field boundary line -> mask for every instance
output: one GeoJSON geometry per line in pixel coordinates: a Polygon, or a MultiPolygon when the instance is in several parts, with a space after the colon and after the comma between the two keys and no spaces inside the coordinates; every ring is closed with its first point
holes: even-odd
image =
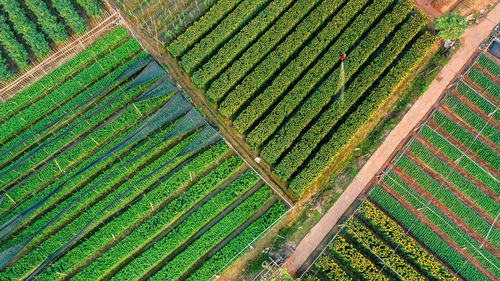
{"type": "Polygon", "coordinates": [[[117,17],[118,13],[115,11],[93,28],[81,36],[75,39],[30,69],[11,82],[0,89],[0,103],[2,103],[13,97],[17,93],[9,93],[23,82],[31,78],[36,78],[35,74],[41,72],[47,75],[46,66],[54,62],[72,52],[79,47],[83,50],[87,48],[84,44],[99,35],[112,25],[120,22],[120,18],[117,17]]]}
{"type": "Polygon", "coordinates": [[[484,38],[488,38],[497,24],[496,18],[500,11],[500,4],[497,4],[490,12],[478,25],[470,26],[465,33],[463,43],[447,65],[446,64],[424,94],[419,98],[389,135],[384,142],[374,153],[358,174],[336,202],[299,244],[294,252],[288,259],[284,266],[289,270],[290,274],[295,275],[298,269],[300,268],[337,223],[341,216],[366,188],[370,186],[374,179],[387,165],[387,160],[392,158],[397,150],[401,148],[401,144],[411,136],[422,122],[427,119],[428,115],[446,93],[455,80],[476,55],[484,38]]]}

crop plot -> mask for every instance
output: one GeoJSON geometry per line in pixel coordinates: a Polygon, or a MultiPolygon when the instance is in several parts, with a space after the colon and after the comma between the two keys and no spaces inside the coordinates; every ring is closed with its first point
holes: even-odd
{"type": "Polygon", "coordinates": [[[284,215],[288,206],[279,200],[270,187],[233,152],[219,134],[188,101],[160,64],[155,61],[124,28],[119,28],[74,58],[0,106],[1,118],[0,180],[2,184],[0,202],[0,279],[5,280],[45,280],[66,279],[79,280],[102,279],[125,280],[147,278],[162,280],[206,280],[216,275],[233,262],[254,242],[284,215]]]}
{"type": "Polygon", "coordinates": [[[476,61],[451,91],[443,99],[439,107],[423,126],[419,133],[393,161],[371,194],[372,200],[382,207],[432,250],[458,274],[469,280],[489,280],[500,277],[500,262],[498,258],[500,251],[500,236],[498,218],[500,211],[498,195],[500,191],[499,175],[498,148],[500,143],[499,104],[500,85],[498,71],[499,65],[485,53],[480,53],[476,61]]]}
{"type": "Polygon", "coordinates": [[[222,116],[229,120],[233,127],[271,168],[284,184],[300,196],[332,165],[359,131],[365,127],[402,81],[421,61],[434,43],[434,38],[422,30],[428,19],[421,12],[414,10],[413,1],[401,0],[348,0],[278,1],[257,0],[227,1],[219,0],[200,19],[193,23],[167,47],[168,51],[178,59],[179,63],[222,116]],[[343,64],[345,71],[345,85],[341,84],[341,63],[339,59],[342,54],[347,54],[343,64]],[[339,92],[343,85],[346,92],[339,92]]]}
{"type": "MultiPolygon", "coordinates": [[[[118,0],[117,2],[121,10],[128,14],[135,24],[139,25],[151,38],[162,44],[171,42],[176,36],[180,34],[190,25],[196,20],[207,10],[211,7],[216,0],[148,0],[144,1],[132,0],[118,0]]],[[[234,1],[226,1],[236,4],[241,1],[232,0],[234,1]]]]}
{"type": "Polygon", "coordinates": [[[12,77],[15,73],[27,70],[32,63],[40,61],[48,55],[52,49],[64,42],[68,41],[72,35],[82,34],[87,31],[91,22],[102,18],[105,12],[101,0],[53,0],[49,1],[37,0],[0,0],[0,50],[0,75],[0,83],[12,77]]]}

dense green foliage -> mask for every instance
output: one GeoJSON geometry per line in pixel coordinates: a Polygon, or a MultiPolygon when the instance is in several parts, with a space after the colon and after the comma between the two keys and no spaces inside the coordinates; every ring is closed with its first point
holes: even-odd
{"type": "MultiPolygon", "coordinates": [[[[202,19],[210,21],[209,28],[198,31],[188,29],[167,47],[177,58],[181,67],[192,76],[193,82],[205,91],[206,97],[255,150],[279,177],[300,195],[307,187],[332,164],[334,158],[319,162],[315,160],[330,140],[336,138],[340,129],[352,113],[370,94],[371,88],[379,84],[385,72],[404,58],[400,54],[405,52],[421,34],[422,28],[429,20],[419,12],[412,12],[414,5],[410,0],[349,0],[297,1],[291,6],[288,0],[275,1],[260,9],[261,2],[253,5],[253,9],[242,9],[250,0],[240,2],[230,13],[225,2],[218,1],[202,19]],[[342,67],[338,61],[340,54],[347,54],[342,67]],[[346,91],[340,96],[341,83],[345,83],[346,91]],[[302,180],[307,172],[316,175],[302,180]]],[[[368,124],[368,120],[352,128],[357,130],[368,124]]],[[[430,48],[426,47],[419,53],[423,57],[430,48]]],[[[391,94],[399,84],[389,85],[391,94]]],[[[420,61],[403,66],[414,68],[420,61]]],[[[407,69],[399,73],[405,77],[409,73],[407,69]]],[[[352,134],[343,141],[352,139],[352,134]]],[[[379,105],[370,109],[375,110],[379,105]]]]}

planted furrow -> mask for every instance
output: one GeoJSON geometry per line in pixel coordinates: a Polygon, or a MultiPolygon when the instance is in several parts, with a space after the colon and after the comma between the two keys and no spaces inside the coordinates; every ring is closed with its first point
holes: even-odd
{"type": "MultiPolygon", "coordinates": [[[[97,199],[97,205],[90,204],[91,208],[87,208],[86,211],[81,213],[68,224],[51,235],[39,245],[23,257],[2,273],[5,277],[12,278],[18,278],[34,270],[30,266],[41,264],[46,257],[54,252],[70,239],[95,217],[97,220],[93,222],[92,227],[97,226],[106,216],[111,214],[121,206],[126,207],[135,196],[139,195],[146,188],[155,182],[168,172],[174,168],[178,163],[173,162],[168,166],[163,168],[161,173],[157,173],[152,177],[147,176],[173,159],[174,161],[177,154],[183,150],[182,144],[165,154],[161,151],[155,153],[163,155],[150,164],[143,166],[149,160],[144,158],[140,161],[134,162],[132,166],[126,166],[132,173],[131,175],[123,174],[128,181],[121,180],[121,175],[116,173],[116,177],[108,179],[104,183],[98,184],[98,188],[93,192],[87,192],[83,197],[78,200],[84,206],[97,199]],[[101,214],[100,212],[128,189],[131,190],[116,204],[106,213],[101,214]],[[101,194],[107,194],[102,192],[102,188],[106,189],[118,184],[118,186],[109,194],[102,198],[101,194]],[[143,169],[138,169],[142,163],[143,169]],[[137,188],[130,189],[132,186],[137,188]]],[[[66,210],[69,211],[75,211],[75,208],[66,210]]]]}
{"type": "MultiPolygon", "coordinates": [[[[157,272],[150,278],[153,280],[177,280],[200,258],[216,245],[221,242],[226,236],[235,231],[245,222],[251,218],[262,206],[267,204],[273,199],[271,190],[266,186],[260,189],[255,193],[243,202],[203,234],[195,241],[157,272]]],[[[269,212],[279,212],[283,210],[283,203],[274,204],[269,212]]],[[[115,281],[117,278],[113,278],[115,281]]]]}
{"type": "MultiPolygon", "coordinates": [[[[125,211],[105,225],[62,257],[56,261],[37,278],[43,280],[55,280],[58,273],[72,274],[100,256],[100,251],[108,249],[120,241],[128,237],[127,233],[131,233],[157,212],[161,212],[165,217],[161,224],[158,218],[154,222],[165,230],[177,219],[203,198],[215,190],[222,182],[230,177],[242,163],[241,159],[233,156],[215,168],[207,175],[202,178],[192,186],[183,191],[182,187],[189,184],[189,178],[185,172],[183,181],[179,181],[179,175],[175,174],[176,179],[170,178],[160,183],[149,192],[142,195],[137,202],[133,202],[125,211]],[[182,192],[183,193],[165,206],[164,202],[168,202],[170,198],[182,192]]],[[[121,256],[113,255],[113,262],[120,260],[131,253],[120,250],[121,256]]],[[[138,248],[139,244],[134,244],[138,248]]],[[[99,277],[94,274],[94,278],[99,277]]]]}
{"type": "Polygon", "coordinates": [[[390,96],[395,89],[420,62],[433,45],[435,40],[431,35],[426,33],[417,39],[398,61],[382,78],[378,84],[356,109],[339,127],[332,138],[328,142],[324,144],[314,156],[294,178],[290,183],[289,187],[300,195],[304,190],[304,188],[314,182],[322,173],[325,168],[329,166],[336,157],[357,133],[361,127],[365,126],[373,116],[373,115],[385,102],[390,96]]]}
{"type": "Polygon", "coordinates": [[[279,72],[300,49],[316,32],[322,29],[323,22],[329,18],[335,11],[341,0],[325,0],[312,11],[308,17],[295,28],[294,32],[290,35],[273,51],[244,78],[232,91],[228,93],[226,97],[219,107],[219,112],[226,117],[231,119],[236,111],[247,102],[254,97],[257,91],[262,88],[273,75],[279,72]]]}
{"type": "Polygon", "coordinates": [[[183,55],[180,61],[180,65],[187,73],[191,74],[199,68],[220,46],[224,45],[226,41],[236,33],[244,26],[267,5],[269,0],[243,0],[234,10],[207,35],[193,47],[190,51],[183,55]]]}
{"type": "Polygon", "coordinates": [[[47,94],[56,87],[71,78],[71,75],[82,70],[90,63],[96,59],[113,50],[124,40],[129,37],[126,28],[118,28],[94,44],[77,55],[71,60],[67,62],[60,67],[40,79],[26,89],[17,94],[12,98],[5,102],[0,104],[1,123],[5,122],[13,115],[23,108],[39,99],[47,94]]]}
{"type": "MultiPolygon", "coordinates": [[[[357,13],[368,1],[364,0],[357,0],[355,1],[348,1],[344,7],[337,13],[308,45],[300,53],[297,57],[289,63],[283,71],[281,71],[277,77],[273,79],[272,84],[256,97],[234,120],[234,127],[241,133],[246,133],[260,117],[266,113],[273,104],[277,102],[291,85],[300,77],[302,73],[308,69],[308,66],[313,65],[316,60],[335,40],[349,22],[354,18],[357,13]]],[[[338,5],[343,4],[339,2],[338,5]]]]}
{"type": "MultiPolygon", "coordinates": [[[[134,234],[130,235],[115,249],[111,252],[105,253],[103,261],[97,260],[97,268],[101,268],[106,260],[109,262],[116,263],[113,256],[120,255],[126,255],[135,252],[135,259],[113,266],[113,268],[104,268],[107,277],[116,280],[135,278],[142,276],[147,273],[165,258],[169,256],[179,247],[192,237],[219,214],[234,202],[248,189],[257,181],[251,181],[243,180],[243,182],[236,181],[220,192],[193,212],[174,228],[162,235],[155,223],[155,217],[139,228],[138,236],[134,234]],[[140,252],[136,245],[145,245],[153,240],[155,242],[140,252]]],[[[86,268],[83,272],[90,276],[94,274],[92,270],[86,268]]],[[[160,223],[167,214],[158,213],[158,218],[160,223]]],[[[86,280],[83,274],[77,274],[78,280],[86,280]]]]}
{"type": "Polygon", "coordinates": [[[206,34],[233,10],[242,0],[220,0],[214,5],[197,21],[192,25],[182,34],[177,37],[168,47],[171,54],[177,57],[182,55],[206,34]]]}
{"type": "Polygon", "coordinates": [[[260,13],[245,26],[226,43],[205,63],[192,75],[192,79],[195,84],[200,87],[203,88],[219,74],[224,69],[233,62],[233,61],[239,54],[243,53],[250,44],[262,35],[283,13],[294,0],[279,0],[277,1],[273,1],[260,13]]]}
{"type": "Polygon", "coordinates": [[[240,58],[236,61],[217,78],[210,86],[206,93],[207,98],[211,103],[219,104],[231,89],[257,65],[282,39],[292,35],[297,24],[305,19],[311,9],[322,0],[298,0],[274,25],[270,28],[249,48],[244,52],[240,58]]]}
{"type": "MultiPolygon", "coordinates": [[[[294,86],[262,121],[249,132],[246,139],[250,144],[259,147],[273,134],[280,125],[294,110],[321,80],[324,75],[325,75],[335,67],[336,71],[330,76],[333,77],[339,74],[338,64],[332,64],[332,61],[337,61],[340,54],[347,53],[355,44],[361,35],[368,31],[379,15],[381,15],[390,5],[394,1],[390,0],[379,0],[374,2],[355,18],[353,22],[340,36],[318,63],[309,71],[294,86]]],[[[346,80],[350,77],[363,62],[362,58],[366,58],[372,52],[361,50],[356,51],[361,56],[358,59],[358,54],[354,55],[349,54],[347,58],[352,60],[352,64],[345,63],[350,65],[345,74],[346,80]]],[[[382,43],[383,39],[378,38],[373,42],[364,39],[362,45],[374,43],[375,46],[382,43]]],[[[408,4],[406,10],[402,4],[402,15],[411,8],[411,4],[408,4]]],[[[390,30],[395,26],[387,27],[383,24],[380,26],[390,30]]],[[[330,91],[337,88],[336,84],[330,91]]],[[[374,31],[371,36],[374,36],[374,31]]],[[[387,20],[383,22],[387,23],[387,20]]]]}
{"type": "Polygon", "coordinates": [[[284,208],[283,204],[277,203],[273,207],[234,238],[230,242],[208,259],[185,280],[193,281],[198,280],[208,280],[213,276],[223,271],[225,266],[229,266],[233,262],[237,260],[238,255],[242,255],[242,251],[260,235],[270,227],[281,217],[284,208]]]}
{"type": "MultiPolygon", "coordinates": [[[[144,175],[148,169],[141,171],[146,167],[153,167],[161,164],[161,158],[150,165],[147,164],[164,153],[163,159],[169,160],[183,149],[187,143],[182,144],[165,153],[166,148],[169,148],[168,142],[164,142],[152,147],[144,146],[138,148],[130,154],[125,156],[122,162],[116,163],[112,168],[114,172],[110,173],[102,173],[91,181],[83,185],[79,184],[82,179],[71,178],[72,182],[61,184],[69,190],[64,190],[65,193],[70,192],[71,196],[69,198],[60,193],[55,193],[45,204],[60,197],[67,198],[58,202],[58,207],[46,211],[42,217],[38,219],[22,232],[16,233],[15,238],[9,240],[4,246],[11,246],[29,237],[44,227],[52,219],[60,214],[63,215],[39,236],[34,238],[32,244],[37,244],[47,238],[44,234],[56,230],[69,223],[86,208],[89,213],[89,208],[100,202],[103,196],[107,195],[111,192],[116,192],[117,187],[125,188],[120,185],[127,179],[144,175]],[[74,202],[86,202],[86,204],[77,206],[73,208],[69,207],[74,202]],[[118,173],[116,172],[120,168],[125,168],[126,172],[118,173]],[[75,182],[78,189],[72,189],[75,182]],[[95,191],[89,192],[86,186],[95,191]],[[131,165],[127,162],[134,160],[131,165]],[[144,155],[140,153],[144,149],[144,155]],[[71,208],[66,210],[64,208],[71,208]]],[[[61,183],[56,181],[51,187],[60,187],[61,183]]],[[[45,193],[56,191],[51,188],[45,193]]],[[[37,194],[36,198],[40,199],[44,198],[37,194]]],[[[38,213],[45,211],[41,209],[38,213]]],[[[14,214],[10,214],[10,217],[14,214]]],[[[42,195],[47,196],[47,194],[42,195]]]]}
{"type": "MultiPolygon", "coordinates": [[[[385,70],[412,39],[427,21],[427,17],[422,14],[418,13],[413,16],[394,34],[389,42],[380,52],[356,77],[346,90],[343,97],[337,97],[319,117],[307,131],[300,138],[292,147],[282,159],[276,167],[275,171],[282,179],[289,179],[292,174],[309,156],[314,149],[330,132],[335,125],[348,110],[352,106],[358,101],[385,70]]],[[[326,81],[311,98],[310,102],[306,103],[302,111],[297,112],[290,120],[292,128],[288,128],[288,132],[300,132],[309,122],[313,120],[316,112],[321,109],[321,105],[326,103],[325,98],[329,93],[333,93],[330,89],[336,84],[326,81]],[[295,121],[295,116],[301,122],[295,121]]],[[[387,33],[378,34],[380,37],[385,38],[387,33]]],[[[268,151],[273,151],[274,147],[270,147],[268,151]]],[[[346,65],[351,62],[346,58],[346,65]]],[[[335,80],[337,83],[337,77],[333,76],[335,80]]],[[[285,149],[280,147],[280,151],[285,149]]],[[[396,9],[399,15],[399,9],[396,9]]]]}

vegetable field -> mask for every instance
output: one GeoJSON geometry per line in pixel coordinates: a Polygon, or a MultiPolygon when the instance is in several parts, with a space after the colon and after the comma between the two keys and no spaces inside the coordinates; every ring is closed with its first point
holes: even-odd
{"type": "Polygon", "coordinates": [[[26,70],[32,62],[40,61],[50,53],[53,48],[69,39],[71,35],[84,33],[88,29],[90,21],[102,18],[104,10],[102,2],[98,0],[52,0],[48,1],[40,0],[0,0],[0,50],[0,69],[0,83],[11,77],[17,72],[26,70]]]}
{"type": "Polygon", "coordinates": [[[270,187],[231,150],[222,137],[191,104],[160,64],[154,60],[126,30],[120,27],[10,100],[0,105],[0,143],[0,280],[142,280],[148,278],[155,280],[207,280],[219,274],[285,214],[288,206],[279,200],[270,187]]]}
{"type": "Polygon", "coordinates": [[[443,99],[435,112],[422,127],[418,135],[409,142],[403,151],[393,159],[391,168],[387,169],[370,195],[371,199],[397,220],[419,240],[438,255],[456,274],[468,280],[491,280],[500,278],[500,237],[498,217],[500,213],[499,152],[500,141],[499,106],[500,85],[499,66],[487,53],[479,53],[477,59],[456,85],[443,99]]]}
{"type": "Polygon", "coordinates": [[[369,201],[365,201],[356,214],[347,221],[342,231],[334,237],[323,253],[309,269],[305,276],[304,280],[459,280],[452,274],[431,254],[421,247],[417,241],[411,237],[407,236],[404,229],[369,201]]]}
{"type": "MultiPolygon", "coordinates": [[[[124,12],[129,15],[133,22],[138,25],[151,37],[162,44],[171,42],[177,36],[182,33],[190,25],[195,21],[218,0],[127,0],[118,0],[117,3],[124,12]]],[[[236,5],[240,0],[225,1],[232,2],[236,5]]]]}
{"type": "Polygon", "coordinates": [[[180,67],[188,74],[222,116],[229,120],[233,127],[271,168],[284,184],[300,196],[332,165],[356,135],[372,122],[381,108],[399,85],[420,62],[434,44],[435,38],[422,30],[429,20],[419,11],[414,9],[412,0],[296,0],[253,0],[231,1],[219,0],[203,15],[167,46],[168,51],[178,59],[180,67]],[[343,64],[339,59],[342,54],[347,54],[343,64]]]}

